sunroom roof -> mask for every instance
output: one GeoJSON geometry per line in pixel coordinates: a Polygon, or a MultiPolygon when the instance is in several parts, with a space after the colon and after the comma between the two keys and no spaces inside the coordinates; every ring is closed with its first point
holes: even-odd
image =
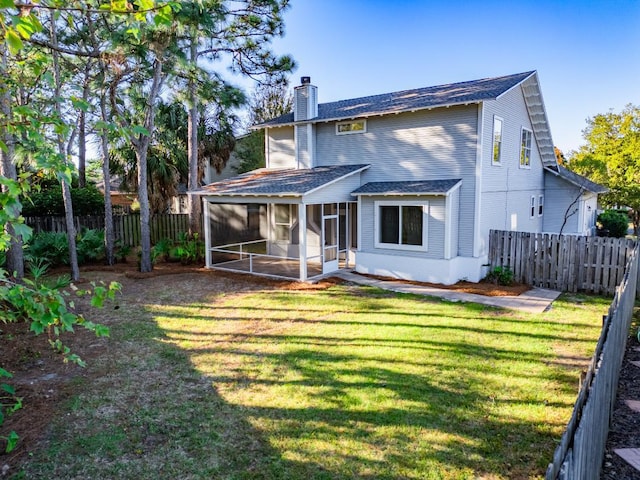
{"type": "Polygon", "coordinates": [[[301,197],[327,185],[340,180],[345,177],[355,174],[368,168],[368,164],[360,164],[356,165],[347,165],[325,166],[308,169],[261,169],[250,172],[225,180],[209,184],[191,193],[208,196],[284,196],[301,197]]]}
{"type": "Polygon", "coordinates": [[[411,195],[446,195],[460,185],[462,181],[461,179],[444,179],[442,180],[402,181],[388,182],[371,182],[364,185],[352,192],[352,195],[357,196],[392,195],[394,196],[411,195]]]}

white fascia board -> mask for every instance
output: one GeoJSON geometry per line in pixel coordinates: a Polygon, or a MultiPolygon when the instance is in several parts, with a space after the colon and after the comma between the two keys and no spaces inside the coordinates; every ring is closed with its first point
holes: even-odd
{"type": "Polygon", "coordinates": [[[533,71],[529,76],[514,85],[510,88],[506,90],[496,97],[495,100],[499,100],[500,98],[519,86],[533,76],[537,76],[537,71],[533,71]]]}

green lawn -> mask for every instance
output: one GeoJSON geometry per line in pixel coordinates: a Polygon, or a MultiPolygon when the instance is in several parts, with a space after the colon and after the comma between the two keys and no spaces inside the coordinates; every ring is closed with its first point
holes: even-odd
{"type": "Polygon", "coordinates": [[[54,426],[48,446],[35,454],[25,469],[25,478],[379,479],[541,478],[573,408],[582,361],[593,352],[608,299],[564,295],[547,314],[522,314],[471,304],[459,304],[353,286],[337,286],[321,291],[258,290],[249,283],[240,286],[244,293],[216,293],[238,287],[237,281],[204,289],[212,276],[181,275],[138,282],[133,295],[130,279],[119,310],[103,313],[100,319],[112,326],[107,352],[89,368],[96,374],[80,386],[83,392],[73,397],[54,426]]]}

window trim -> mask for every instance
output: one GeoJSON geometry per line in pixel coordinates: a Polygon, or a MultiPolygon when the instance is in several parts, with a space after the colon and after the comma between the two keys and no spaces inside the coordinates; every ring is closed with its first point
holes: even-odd
{"type": "Polygon", "coordinates": [[[336,135],[345,135],[365,133],[367,132],[367,119],[361,119],[359,120],[353,120],[347,121],[337,122],[335,127],[336,135]],[[363,123],[363,129],[359,130],[339,131],[339,126],[344,125],[354,124],[357,123],[363,123]]]}
{"type": "Polygon", "coordinates": [[[428,213],[429,201],[406,201],[400,200],[396,201],[388,200],[381,200],[379,201],[374,201],[374,248],[424,252],[428,251],[428,213]],[[399,241],[402,241],[402,206],[417,206],[422,207],[423,220],[422,225],[422,233],[423,245],[408,245],[400,243],[384,243],[380,241],[381,235],[380,226],[380,206],[396,206],[400,208],[399,229],[399,241]]]}
{"type": "Polygon", "coordinates": [[[542,217],[544,212],[544,195],[542,194],[541,193],[538,197],[538,207],[537,209],[538,213],[538,217],[542,217]]]}
{"type": "Polygon", "coordinates": [[[535,214],[537,210],[536,201],[536,196],[534,195],[531,196],[530,207],[530,217],[531,219],[535,218],[535,214]]]}
{"type": "Polygon", "coordinates": [[[493,123],[492,138],[492,146],[491,151],[492,165],[498,166],[502,166],[501,156],[502,158],[502,150],[504,134],[504,119],[498,115],[494,115],[493,123]],[[501,126],[500,133],[500,148],[498,152],[498,159],[496,162],[494,154],[495,152],[496,125],[496,121],[499,121],[501,126]]]}
{"type": "Polygon", "coordinates": [[[524,169],[531,169],[531,160],[533,148],[533,131],[523,126],[521,129],[521,135],[519,153],[519,168],[524,169]],[[523,135],[525,131],[529,133],[528,159],[528,163],[523,163],[523,154],[526,150],[526,147],[523,141],[524,140],[523,135]]]}

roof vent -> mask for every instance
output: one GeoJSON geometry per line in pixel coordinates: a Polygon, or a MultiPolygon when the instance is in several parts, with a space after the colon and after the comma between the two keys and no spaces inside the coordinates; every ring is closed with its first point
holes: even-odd
{"type": "Polygon", "coordinates": [[[310,76],[305,76],[301,77],[301,83],[302,85],[306,85],[311,84],[311,80],[310,76]]]}

